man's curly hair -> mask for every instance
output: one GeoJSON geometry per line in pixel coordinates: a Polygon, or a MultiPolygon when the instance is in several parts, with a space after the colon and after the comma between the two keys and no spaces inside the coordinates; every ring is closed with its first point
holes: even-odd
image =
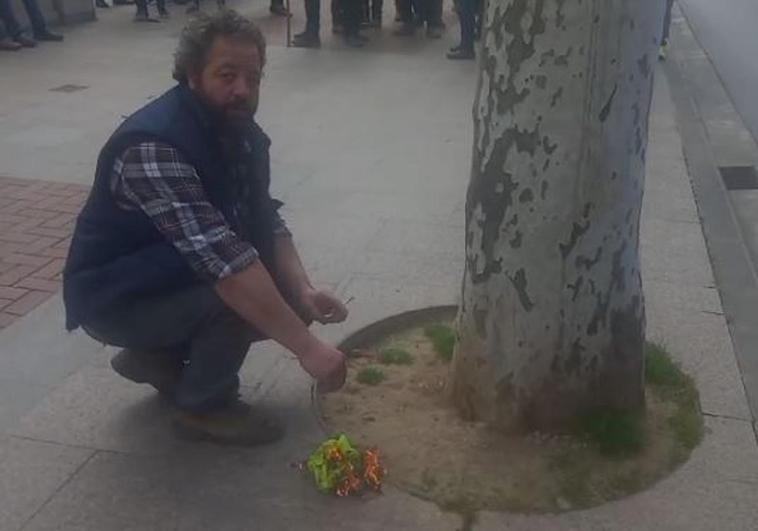
{"type": "Polygon", "coordinates": [[[251,21],[234,10],[223,9],[209,15],[201,13],[194,17],[182,31],[178,45],[174,55],[173,78],[181,83],[187,83],[189,74],[201,72],[207,62],[207,55],[216,38],[223,37],[252,43],[257,47],[263,67],[266,60],[266,45],[264,36],[258,27],[251,21]]]}

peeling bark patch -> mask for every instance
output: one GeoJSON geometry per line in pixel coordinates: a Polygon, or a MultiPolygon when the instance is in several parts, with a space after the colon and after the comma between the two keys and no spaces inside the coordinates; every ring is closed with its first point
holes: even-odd
{"type": "Polygon", "coordinates": [[[571,351],[564,365],[564,369],[567,374],[578,373],[581,367],[582,355],[586,348],[582,344],[580,339],[576,339],[571,346],[571,351]]]}
{"type": "Polygon", "coordinates": [[[600,260],[602,256],[603,247],[598,247],[594,257],[590,259],[584,256],[578,256],[575,263],[578,270],[583,267],[589,272],[600,260]]]}
{"type": "Polygon", "coordinates": [[[649,78],[650,74],[650,66],[647,54],[644,54],[637,62],[639,70],[645,79],[649,78]]]}
{"type": "Polygon", "coordinates": [[[583,234],[584,235],[589,229],[590,222],[588,221],[585,223],[580,225],[579,223],[573,222],[572,230],[569,241],[566,243],[560,243],[559,246],[560,251],[564,261],[572,251],[583,234]]]}
{"type": "Polygon", "coordinates": [[[522,244],[523,236],[522,232],[521,231],[517,231],[513,238],[509,241],[511,248],[516,249],[520,248],[522,244]]]}
{"type": "Polygon", "coordinates": [[[572,291],[572,301],[576,301],[577,298],[584,283],[584,277],[580,275],[574,284],[568,284],[568,288],[572,291]]]}
{"type": "Polygon", "coordinates": [[[601,110],[599,117],[601,123],[604,123],[607,119],[610,113],[612,106],[614,100],[618,89],[618,85],[614,84],[613,90],[608,100],[601,110]]]}
{"type": "Polygon", "coordinates": [[[474,320],[477,333],[480,338],[486,340],[487,336],[486,324],[488,312],[485,310],[475,309],[473,313],[474,320]]]}
{"type": "Polygon", "coordinates": [[[551,99],[551,107],[555,107],[562,96],[563,92],[563,87],[559,87],[553,95],[551,99]]]}
{"type": "MultiPolygon", "coordinates": [[[[542,141],[543,148],[544,150],[547,155],[552,155],[555,151],[557,149],[558,145],[557,143],[551,145],[548,136],[545,136],[542,141]]],[[[532,156],[535,154],[531,152],[532,156]]]]}
{"type": "Polygon", "coordinates": [[[527,283],[528,283],[525,271],[522,267],[516,272],[514,276],[509,278],[517,293],[520,302],[525,311],[529,312],[533,309],[534,305],[529,296],[527,290],[527,283]]]}
{"type": "Polygon", "coordinates": [[[519,196],[519,202],[523,204],[526,203],[532,202],[534,199],[534,195],[531,189],[532,188],[527,188],[523,190],[519,196]]]}

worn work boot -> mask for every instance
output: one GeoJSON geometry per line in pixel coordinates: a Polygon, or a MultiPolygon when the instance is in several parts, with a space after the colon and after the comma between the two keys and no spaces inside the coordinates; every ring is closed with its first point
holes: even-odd
{"type": "Polygon", "coordinates": [[[284,429],[279,423],[255,410],[249,405],[236,399],[230,405],[218,410],[206,413],[194,413],[182,412],[174,419],[174,428],[178,436],[184,439],[209,442],[226,445],[247,446],[255,446],[269,444],[280,440],[284,435],[284,429]]]}
{"type": "Polygon", "coordinates": [[[111,366],[119,375],[136,383],[146,383],[151,385],[164,396],[171,396],[180,376],[181,370],[181,363],[164,352],[155,352],[123,349],[111,359],[111,366]]]}

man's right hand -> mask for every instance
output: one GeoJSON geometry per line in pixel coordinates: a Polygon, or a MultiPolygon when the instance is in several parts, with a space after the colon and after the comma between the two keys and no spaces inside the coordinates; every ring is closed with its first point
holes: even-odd
{"type": "Polygon", "coordinates": [[[318,389],[323,392],[333,392],[338,390],[344,385],[346,377],[346,359],[344,354],[335,348],[319,341],[314,346],[302,355],[298,357],[300,363],[304,370],[318,382],[318,389]]]}

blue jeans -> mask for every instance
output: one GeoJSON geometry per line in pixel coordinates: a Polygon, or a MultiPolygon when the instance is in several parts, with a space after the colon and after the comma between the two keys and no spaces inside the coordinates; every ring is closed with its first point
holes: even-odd
{"type": "Polygon", "coordinates": [[[96,340],[118,347],[149,352],[152,356],[164,356],[174,364],[180,375],[171,397],[176,406],[184,410],[197,412],[213,410],[223,406],[236,396],[239,386],[238,374],[252,343],[266,338],[229,309],[210,286],[198,284],[185,290],[159,297],[145,298],[98,316],[82,326],[96,340]]]}
{"type": "Polygon", "coordinates": [[[465,51],[473,51],[474,47],[476,16],[477,4],[476,0],[456,0],[457,11],[460,23],[460,31],[461,35],[460,44],[461,49],[465,51]]]}
{"type": "Polygon", "coordinates": [[[661,44],[666,44],[669,38],[671,22],[671,14],[674,0],[666,0],[667,4],[664,18],[662,39],[661,44]]]}
{"type": "MultiPolygon", "coordinates": [[[[22,29],[12,10],[9,0],[0,0],[0,18],[5,26],[7,32],[10,37],[17,37],[22,34],[22,29]]],[[[23,0],[24,5],[32,27],[34,34],[39,34],[47,31],[45,20],[40,10],[36,0],[23,0]]]]}

